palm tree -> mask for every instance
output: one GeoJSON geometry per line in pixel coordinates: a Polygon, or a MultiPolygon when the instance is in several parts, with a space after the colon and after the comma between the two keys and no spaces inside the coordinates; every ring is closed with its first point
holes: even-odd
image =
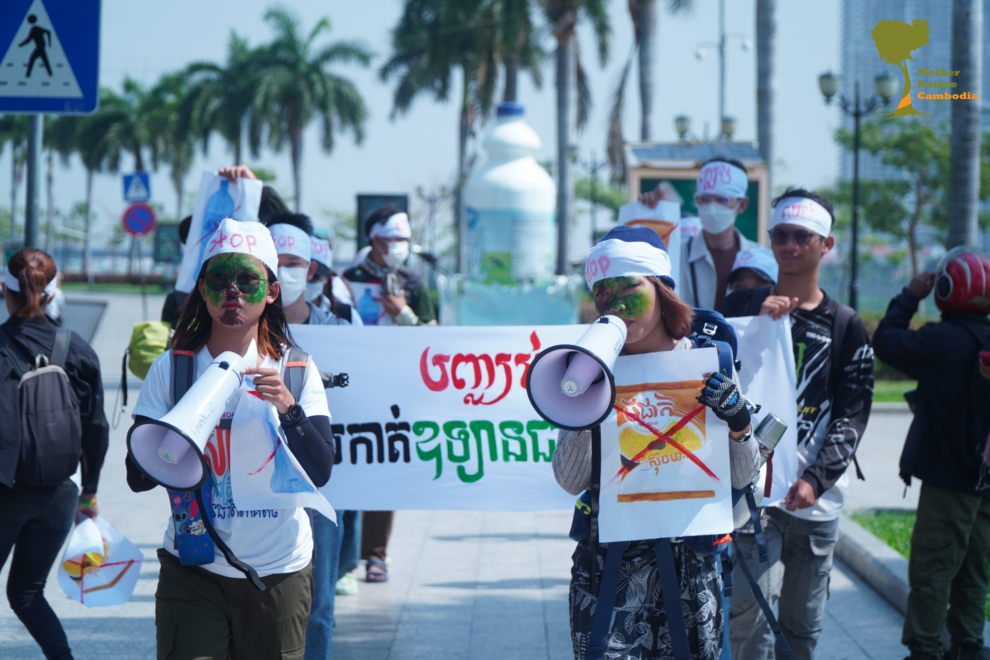
{"type": "Polygon", "coordinates": [[[10,220],[11,224],[10,233],[11,238],[15,235],[16,221],[17,193],[24,176],[27,154],[27,139],[28,131],[26,115],[8,115],[0,118],[0,154],[6,145],[10,146],[11,153],[10,220]]]}
{"type": "MultiPolygon", "coordinates": [[[[638,62],[638,81],[640,105],[640,141],[649,141],[653,139],[653,105],[655,82],[653,67],[657,29],[657,15],[656,0],[629,0],[628,8],[633,25],[635,41],[626,64],[621,72],[612,97],[612,105],[609,116],[606,150],[612,173],[612,179],[618,181],[625,180],[624,132],[622,124],[625,90],[634,57],[638,62]]],[[[694,10],[694,0],[667,0],[668,13],[675,16],[686,14],[694,10]]]]}
{"type": "Polygon", "coordinates": [[[183,72],[164,75],[148,93],[147,110],[144,118],[151,154],[153,168],[157,169],[157,165],[162,161],[170,166],[170,178],[177,195],[176,222],[182,217],[185,178],[191,168],[194,156],[193,139],[191,133],[181,130],[180,123],[177,119],[180,110],[185,102],[189,87],[186,76],[183,72]]]}
{"type": "MultiPolygon", "coordinates": [[[[757,72],[757,137],[761,154],[766,164],[768,173],[772,174],[773,160],[773,107],[775,86],[774,51],[776,28],[776,0],[756,0],[756,50],[757,72]]],[[[772,191],[772,179],[768,187],[772,191]]]]}
{"type": "Polygon", "coordinates": [[[571,131],[571,71],[576,73],[576,85],[578,90],[577,127],[581,128],[587,119],[589,102],[581,102],[582,97],[589,99],[586,79],[581,68],[576,63],[576,27],[582,17],[590,21],[597,41],[599,61],[602,66],[606,63],[609,55],[611,28],[606,6],[608,0],[541,0],[545,16],[550,26],[556,42],[557,130],[557,172],[558,176],[557,207],[558,241],[557,274],[563,275],[569,272],[570,178],[570,161],[568,154],[571,131]]]}
{"type": "Polygon", "coordinates": [[[232,31],[228,44],[226,64],[220,65],[210,62],[195,62],[187,66],[183,72],[189,88],[184,100],[180,106],[178,132],[200,141],[205,155],[211,134],[217,131],[233,150],[235,164],[243,163],[242,154],[245,127],[249,130],[248,140],[253,156],[260,150],[261,134],[259,122],[253,120],[251,112],[252,101],[257,79],[257,61],[259,50],[250,48],[245,40],[232,31]]]}
{"type": "MultiPolygon", "coordinates": [[[[980,173],[980,104],[979,100],[959,100],[951,103],[951,138],[948,248],[964,245],[976,245],[978,228],[980,173]]],[[[974,98],[981,96],[982,67],[983,3],[979,0],[953,0],[951,67],[958,72],[957,87],[973,94],[974,98]]]]}
{"type": "Polygon", "coordinates": [[[406,0],[401,20],[391,31],[391,56],[378,72],[383,81],[398,79],[393,94],[392,119],[408,111],[415,98],[421,94],[428,94],[438,101],[445,102],[450,98],[455,73],[461,73],[460,110],[458,124],[458,157],[455,184],[454,216],[458,250],[458,272],[466,271],[466,226],[463,212],[462,191],[467,172],[467,145],[475,119],[476,111],[490,102],[494,77],[479,72],[493,70],[497,48],[492,46],[492,31],[487,29],[484,0],[406,0]]]}
{"type": "Polygon", "coordinates": [[[369,66],[372,54],[361,42],[335,41],[317,50],[316,41],[323,34],[332,30],[329,18],[323,17],[306,35],[302,34],[298,18],[285,8],[272,8],[266,12],[265,19],[277,33],[274,40],[258,57],[257,82],[253,97],[252,112],[257,114],[268,130],[269,146],[279,152],[287,141],[290,148],[295,196],[294,204],[298,213],[302,204],[300,172],[303,143],[303,132],[312,120],[319,119],[322,125],[321,147],[325,154],[331,153],[335,145],[336,133],[349,130],[357,143],[362,142],[368,112],[364,101],[356,87],[351,81],[332,72],[332,65],[352,63],[369,66]]]}
{"type": "MultiPolygon", "coordinates": [[[[503,90],[503,102],[515,102],[519,99],[517,83],[519,71],[524,70],[528,72],[539,89],[542,85],[542,74],[540,68],[544,55],[539,43],[539,35],[532,13],[533,8],[530,0],[489,0],[484,9],[484,17],[483,22],[489,26],[486,32],[494,49],[494,59],[502,64],[505,78],[503,90]]],[[[487,61],[488,57],[483,57],[482,61],[487,61]]]]}

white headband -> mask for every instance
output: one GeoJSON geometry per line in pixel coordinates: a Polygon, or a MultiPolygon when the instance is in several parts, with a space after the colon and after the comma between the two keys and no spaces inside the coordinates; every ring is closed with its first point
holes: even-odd
{"type": "Polygon", "coordinates": [[[333,256],[329,241],[313,237],[311,243],[311,261],[316,261],[328,268],[332,268],[333,262],[333,256]]]}
{"type": "Polygon", "coordinates": [[[729,163],[721,161],[713,161],[702,167],[697,177],[696,194],[702,194],[715,195],[730,198],[741,198],[746,196],[748,184],[747,175],[743,170],[729,163]]]}
{"type": "Polygon", "coordinates": [[[274,241],[275,247],[278,254],[288,254],[301,257],[308,262],[311,258],[311,237],[304,231],[296,226],[284,223],[270,225],[269,230],[274,241]]]}
{"type": "Polygon", "coordinates": [[[782,224],[796,225],[810,230],[825,238],[829,237],[832,221],[831,215],[825,208],[813,200],[802,197],[789,197],[779,201],[774,208],[771,219],[770,229],[782,224]]]}
{"type": "MultiPolygon", "coordinates": [[[[18,279],[12,275],[9,269],[9,266],[5,266],[4,277],[4,282],[7,289],[16,292],[20,292],[19,283],[18,279]]],[[[46,286],[43,293],[50,297],[54,294],[57,287],[57,271],[56,274],[46,286]]]]}
{"type": "Polygon", "coordinates": [[[391,216],[385,221],[374,225],[369,234],[369,238],[377,236],[388,239],[390,238],[411,239],[411,232],[408,215],[400,212],[391,216]]]}
{"type": "Polygon", "coordinates": [[[587,259],[585,277],[589,287],[602,279],[631,276],[651,276],[670,277],[672,269],[670,258],[666,251],[640,241],[626,241],[618,239],[602,240],[592,248],[587,259]]]}
{"type": "Polygon", "coordinates": [[[278,255],[270,232],[265,226],[258,222],[243,222],[228,218],[224,218],[220,223],[217,230],[207,243],[203,263],[215,255],[226,253],[240,253],[250,255],[262,261],[273,273],[277,273],[278,263],[278,255]]]}

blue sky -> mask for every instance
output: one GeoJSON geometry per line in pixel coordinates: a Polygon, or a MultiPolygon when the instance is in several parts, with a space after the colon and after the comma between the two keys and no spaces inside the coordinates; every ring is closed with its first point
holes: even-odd
{"type": "MultiPolygon", "coordinates": [[[[371,112],[364,143],[356,147],[349,136],[341,136],[332,155],[321,153],[315,127],[306,134],[303,181],[304,210],[321,223],[323,210],[353,211],[357,192],[412,192],[417,185],[434,186],[450,180],[456,163],[457,102],[439,103],[425,96],[417,99],[408,115],[390,121],[391,88],[378,80],[377,71],[388,55],[389,30],[400,17],[402,0],[321,1],[294,1],[282,3],[296,12],[307,30],[320,16],[329,16],[334,25],[330,38],[362,39],[377,55],[371,68],[341,67],[338,72],[353,79],[362,93],[371,112]]],[[[236,3],[177,0],[157,3],[103,0],[100,83],[117,89],[126,74],[148,84],[193,60],[223,61],[230,30],[234,30],[256,45],[272,35],[261,17],[271,0],[242,0],[236,3]]],[[[838,152],[830,137],[839,122],[838,110],[823,105],[817,86],[817,75],[827,69],[839,70],[839,3],[778,3],[775,185],[794,183],[814,187],[830,182],[837,174],[838,152]]],[[[655,131],[658,141],[674,140],[673,116],[682,113],[692,116],[694,133],[702,134],[705,122],[715,131],[717,110],[717,59],[711,49],[701,62],[694,55],[699,43],[717,39],[717,0],[697,0],[697,9],[688,17],[674,18],[661,10],[656,67],[655,131]]],[[[586,131],[575,139],[586,159],[594,149],[601,158],[609,97],[633,40],[625,1],[612,0],[610,12],[614,29],[611,60],[602,70],[591,56],[595,52],[590,31],[582,27],[579,34],[595,100],[593,116],[586,131]]],[[[755,50],[743,51],[738,38],[730,42],[727,64],[727,112],[739,119],[737,140],[755,139],[755,50]]],[[[526,107],[528,120],[544,141],[540,158],[551,158],[555,151],[555,98],[551,59],[544,67],[544,87],[538,91],[524,75],[520,81],[520,100],[526,107]]],[[[104,235],[124,210],[119,175],[100,175],[95,186],[98,233],[104,235]]],[[[56,172],[56,205],[63,210],[84,197],[84,173],[76,161],[56,172]]],[[[754,0],[727,1],[726,28],[755,40],[754,0]]],[[[191,194],[201,170],[231,164],[232,154],[216,139],[205,157],[200,154],[186,185],[191,194]]],[[[248,162],[276,170],[276,187],[292,193],[288,151],[278,154],[266,152],[248,162]]],[[[172,215],[176,199],[164,169],[153,177],[153,195],[172,215]]],[[[638,137],[638,101],[632,88],[627,91],[626,138],[638,137]]],[[[0,205],[9,200],[9,155],[0,158],[0,205]]],[[[185,202],[191,209],[192,193],[185,202]]]]}

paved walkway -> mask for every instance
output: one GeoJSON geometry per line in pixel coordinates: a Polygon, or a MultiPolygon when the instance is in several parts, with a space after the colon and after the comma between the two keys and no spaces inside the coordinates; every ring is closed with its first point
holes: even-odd
{"type": "MultiPolygon", "coordinates": [[[[335,660],[411,660],[417,658],[440,658],[565,660],[572,657],[568,632],[567,589],[573,544],[567,537],[570,513],[435,512],[398,512],[392,537],[390,583],[373,585],[361,583],[358,596],[338,598],[335,660]]],[[[160,490],[136,495],[126,487],[123,468],[126,432],[130,419],[127,415],[113,432],[100,489],[102,514],[143,550],[146,559],[132,601],[116,608],[88,609],[63,596],[52,574],[46,594],[65,626],[77,660],[105,660],[155,658],[154,599],[158,570],[155,552],[169,518],[167,503],[160,490]]],[[[898,660],[905,655],[899,643],[901,616],[839,563],[832,574],[831,591],[818,658],[898,660]]],[[[870,501],[896,486],[896,463],[903,437],[897,418],[872,423],[863,444],[864,468],[870,481],[852,487],[857,506],[874,506],[870,501]]],[[[129,339],[131,324],[143,319],[138,296],[112,295],[93,344],[104,365],[109,418],[120,375],[120,358],[129,339]]],[[[0,599],[0,659],[31,660],[43,658],[36,645],[10,610],[5,599],[0,599]]],[[[148,300],[151,310],[160,310],[161,296],[148,300]]],[[[5,583],[9,568],[0,573],[0,582],[5,583]]]]}

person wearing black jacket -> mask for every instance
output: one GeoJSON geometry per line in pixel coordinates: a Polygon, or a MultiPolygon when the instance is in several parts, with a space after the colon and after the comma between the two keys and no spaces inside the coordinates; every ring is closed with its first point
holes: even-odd
{"type": "MultiPolygon", "coordinates": [[[[776,286],[731,293],[721,310],[726,317],[768,314],[777,319],[790,315],[796,372],[798,476],[779,505],[762,510],[769,564],[760,564],[752,523],[741,531],[737,540],[750,567],[755,567],[760,586],[771,603],[779,599],[779,624],[792,651],[787,658],[811,659],[820,634],[833,554],[838,538],[838,524],[848,487],[847,469],[852,463],[870,414],[873,386],[873,354],[865,325],[851,309],[834,301],[817,285],[821,259],[834,247],[832,205],[820,195],[800,189],[789,190],[774,202],[769,241],[780,270],[776,286]]],[[[734,658],[774,658],[774,636],[738,565],[733,580],[738,587],[730,602],[730,636],[734,658]]],[[[772,409],[774,402],[763,402],[772,409]]]]}
{"type": "MultiPolygon", "coordinates": [[[[99,359],[91,347],[76,333],[72,333],[63,368],[77,400],[81,429],[82,496],[68,473],[64,481],[55,485],[36,485],[23,469],[21,432],[18,424],[9,421],[21,419],[19,407],[18,376],[10,359],[0,351],[0,419],[4,420],[4,431],[0,433],[0,569],[14,549],[7,587],[8,600],[12,609],[41,647],[47,659],[72,659],[65,631],[44,596],[45,582],[62,546],[79,514],[93,518],[98,515],[97,488],[108,445],[109,428],[105,414],[99,359]]],[[[9,259],[4,275],[4,298],[10,317],[0,328],[22,355],[20,359],[33,362],[36,355],[52,355],[58,328],[44,314],[44,308],[54,291],[56,270],[52,257],[39,250],[22,248],[9,259]]]]}
{"type": "Polygon", "coordinates": [[[984,456],[990,424],[990,382],[980,372],[979,350],[990,350],[990,259],[970,247],[947,254],[936,272],[921,272],[891,303],[873,338],[879,359],[918,381],[913,419],[900,460],[900,475],[909,486],[913,476],[922,481],[915,526],[912,536],[909,570],[910,589],[902,641],[909,648],[911,660],[934,660],[943,658],[942,630],[946,627],[953,643],[948,656],[951,660],[976,658],[983,647],[984,609],[987,591],[987,569],[990,562],[990,469],[984,456]],[[936,304],[942,311],[942,320],[911,331],[909,325],[921,302],[936,288],[936,304]]]}

